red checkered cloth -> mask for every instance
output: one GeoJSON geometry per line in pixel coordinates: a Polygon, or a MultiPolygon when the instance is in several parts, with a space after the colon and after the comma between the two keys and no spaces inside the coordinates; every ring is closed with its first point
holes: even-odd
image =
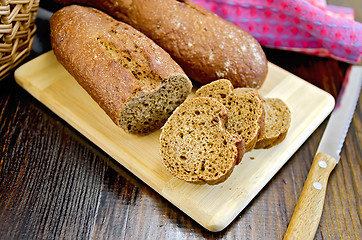
{"type": "Polygon", "coordinates": [[[325,0],[191,0],[194,2],[215,13],[225,19],[232,22],[243,29],[247,31],[252,35],[265,47],[281,49],[300,52],[325,57],[330,57],[342,61],[350,63],[359,63],[362,53],[362,24],[354,20],[354,10],[350,8],[327,5],[325,0]]]}

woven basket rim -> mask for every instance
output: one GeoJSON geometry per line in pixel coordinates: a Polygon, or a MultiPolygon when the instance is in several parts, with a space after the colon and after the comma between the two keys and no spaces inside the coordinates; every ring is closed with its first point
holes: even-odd
{"type": "Polygon", "coordinates": [[[0,0],[0,80],[7,76],[13,68],[14,68],[19,64],[30,54],[36,30],[36,26],[35,22],[40,0],[0,0]]]}

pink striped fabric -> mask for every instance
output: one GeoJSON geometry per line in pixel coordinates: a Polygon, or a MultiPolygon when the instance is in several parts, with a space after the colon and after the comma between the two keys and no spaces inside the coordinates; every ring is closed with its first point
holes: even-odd
{"type": "Polygon", "coordinates": [[[247,31],[257,39],[262,46],[293,51],[325,57],[330,57],[342,61],[350,63],[359,63],[362,53],[362,24],[354,20],[354,11],[350,8],[327,5],[325,0],[191,0],[194,2],[217,14],[221,17],[233,23],[247,31]]]}

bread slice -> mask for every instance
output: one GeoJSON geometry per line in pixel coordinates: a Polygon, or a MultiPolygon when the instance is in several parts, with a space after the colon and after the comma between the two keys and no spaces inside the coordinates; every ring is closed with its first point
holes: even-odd
{"type": "Polygon", "coordinates": [[[228,121],[226,123],[226,128],[229,132],[240,135],[244,139],[246,152],[247,152],[253,149],[259,137],[264,134],[264,115],[265,117],[262,101],[257,92],[252,90],[243,92],[242,94],[236,94],[230,81],[225,79],[221,79],[203,86],[196,91],[195,97],[211,97],[219,101],[228,109],[229,115],[228,121]]]}
{"type": "Polygon", "coordinates": [[[256,149],[265,148],[270,148],[282,142],[285,138],[290,127],[291,117],[291,112],[286,103],[282,100],[278,98],[263,98],[263,103],[265,110],[265,132],[261,139],[259,139],[255,147],[256,149]]]}
{"type": "Polygon", "coordinates": [[[58,60],[99,105],[117,125],[127,132],[135,134],[146,134],[160,128],[171,114],[175,108],[185,100],[191,91],[192,86],[191,82],[182,69],[172,58],[169,54],[142,33],[127,24],[117,21],[101,11],[88,7],[73,5],[62,8],[50,18],[51,42],[54,53],[58,60]]]}
{"type": "Polygon", "coordinates": [[[188,99],[179,106],[170,117],[162,128],[160,138],[162,163],[174,176],[187,182],[198,183],[217,184],[223,182],[229,177],[233,170],[235,165],[241,161],[245,151],[243,141],[241,137],[226,130],[224,126],[228,116],[227,108],[213,98],[197,97],[188,99]]]}

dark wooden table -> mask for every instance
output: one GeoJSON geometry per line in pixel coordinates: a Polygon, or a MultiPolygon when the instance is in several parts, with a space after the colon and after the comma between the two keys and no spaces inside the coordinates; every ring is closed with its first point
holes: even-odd
{"type": "MultiPolygon", "coordinates": [[[[282,239],[287,227],[311,165],[312,160],[326,125],[326,120],[320,126],[253,200],[226,229],[218,233],[214,233],[207,231],[124,168],[15,83],[13,74],[0,82],[0,239],[196,239],[282,239]]],[[[356,110],[341,153],[341,161],[330,176],[323,213],[315,239],[362,239],[361,213],[362,191],[361,149],[362,135],[362,108],[360,95],[356,110]]],[[[270,61],[337,96],[347,69],[349,65],[335,60],[270,49],[264,49],[270,61]]],[[[361,1],[341,1],[335,0],[328,3],[355,7],[357,20],[361,21],[361,1]]],[[[48,38],[38,38],[37,43],[42,48],[36,47],[28,60],[50,49],[48,38]]],[[[47,22],[38,19],[38,36],[48,36],[47,22]]]]}

